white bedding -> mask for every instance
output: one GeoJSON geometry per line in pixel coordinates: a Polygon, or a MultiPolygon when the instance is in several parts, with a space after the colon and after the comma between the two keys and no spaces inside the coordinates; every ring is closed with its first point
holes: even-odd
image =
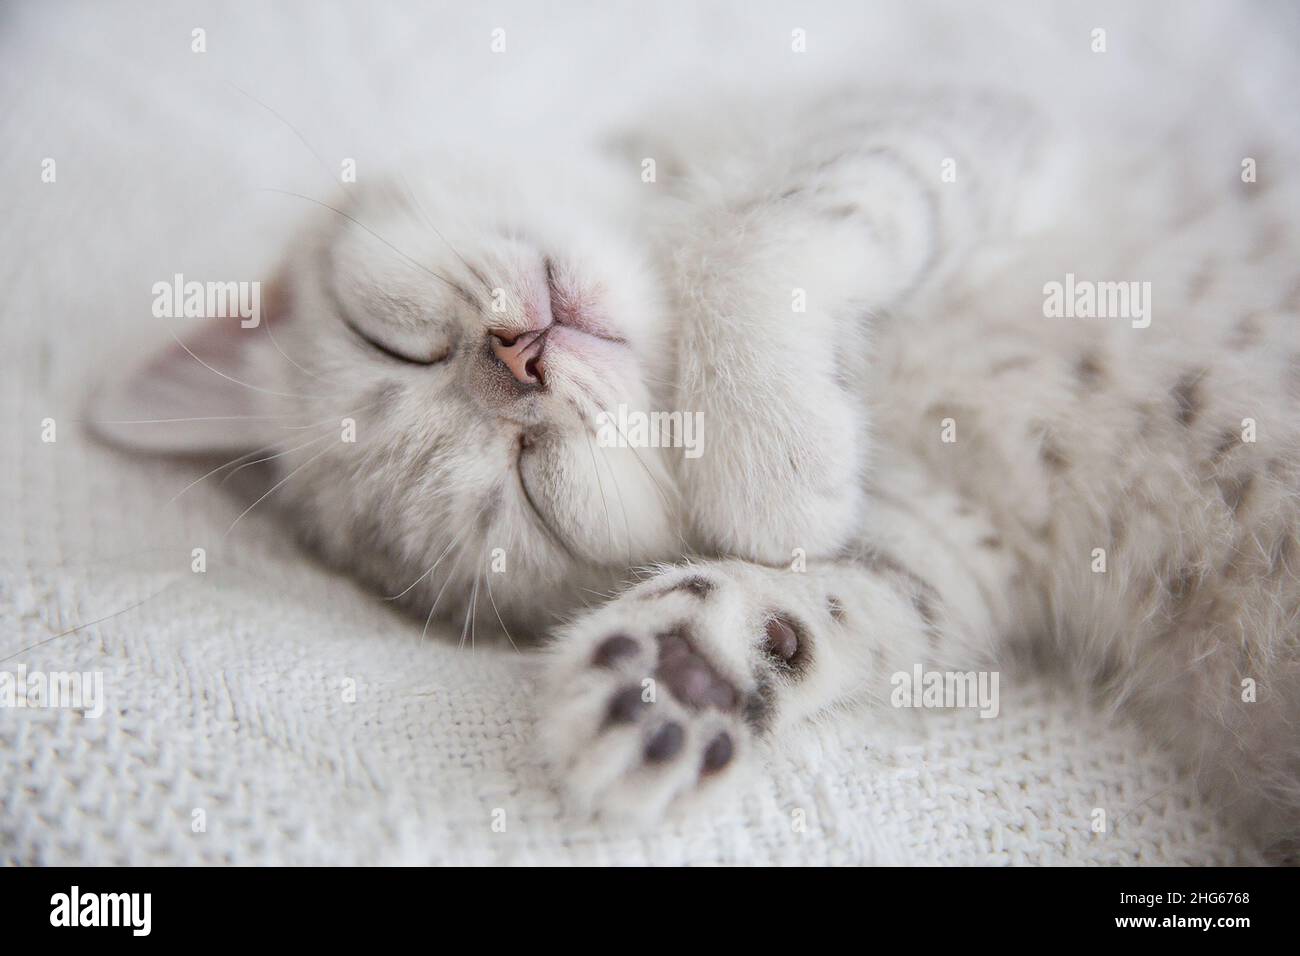
{"type": "MultiPolygon", "coordinates": [[[[726,6],[620,5],[481,5],[407,12],[387,5],[263,7],[99,4],[7,7],[0,45],[2,182],[0,450],[0,669],[102,672],[105,710],[97,719],[69,709],[0,708],[0,863],[747,863],[1206,863],[1248,859],[1160,753],[1047,678],[1002,681],[1001,716],[985,721],[969,713],[840,714],[775,750],[729,806],[639,832],[567,816],[533,748],[530,659],[509,649],[456,648],[456,635],[414,623],[302,554],[259,510],[222,538],[242,506],[208,480],[170,500],[211,465],[143,460],[90,443],[78,421],[89,379],[167,335],[149,311],[151,283],[173,275],[260,276],[293,226],[296,202],[265,187],[324,195],[341,157],[354,157],[363,176],[400,151],[488,125],[510,142],[615,116],[658,91],[740,76],[810,84],[899,55],[890,30],[908,29],[942,52],[954,31],[924,28],[924,16],[816,9],[794,24],[774,8],[732,18],[726,6]],[[789,30],[809,29],[810,55],[791,59],[789,30]],[[489,53],[490,31],[505,26],[507,53],[489,53]],[[297,135],[238,89],[272,106],[299,130],[297,135]],[[190,52],[193,28],[206,28],[207,53],[190,52]],[[57,182],[41,183],[41,159],[56,159],[57,182]],[[207,573],[190,571],[194,547],[207,549],[207,573]],[[1092,833],[1095,807],[1107,811],[1107,833],[1092,833]],[[42,442],[43,419],[55,419],[57,441],[42,442]]],[[[1028,69],[1012,52],[999,70],[1028,69]]],[[[935,71],[959,67],[936,55],[935,71]]]]}

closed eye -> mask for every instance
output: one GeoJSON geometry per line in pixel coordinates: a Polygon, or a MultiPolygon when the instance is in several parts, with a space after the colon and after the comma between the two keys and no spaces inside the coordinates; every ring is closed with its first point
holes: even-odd
{"type": "Polygon", "coordinates": [[[364,333],[345,318],[344,323],[358,338],[377,351],[394,359],[411,364],[424,365],[433,365],[444,361],[451,356],[451,347],[444,348],[432,353],[427,357],[415,357],[390,347],[364,333]]]}

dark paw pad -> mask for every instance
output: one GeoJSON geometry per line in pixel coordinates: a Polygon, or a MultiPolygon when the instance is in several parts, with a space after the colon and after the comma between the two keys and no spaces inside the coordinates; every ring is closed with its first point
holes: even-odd
{"type": "Polygon", "coordinates": [[[685,634],[680,629],[659,635],[659,663],[655,675],[656,679],[667,685],[675,697],[686,706],[698,709],[714,707],[724,710],[734,709],[740,699],[737,690],[715,670],[709,662],[695,651],[685,634]]]}
{"type": "Polygon", "coordinates": [[[593,665],[599,667],[611,667],[620,661],[635,656],[638,652],[639,646],[633,638],[624,634],[616,634],[605,639],[597,648],[593,657],[593,665]]]}
{"type": "Polygon", "coordinates": [[[675,722],[668,722],[658,729],[646,744],[644,752],[646,760],[653,762],[661,762],[671,759],[681,750],[685,739],[685,733],[681,725],[675,722]]]}
{"type": "Polygon", "coordinates": [[[801,627],[789,618],[782,615],[775,615],[765,624],[764,649],[766,653],[788,669],[797,672],[802,670],[808,658],[805,635],[801,627]]]}
{"type": "Polygon", "coordinates": [[[731,760],[734,754],[734,745],[729,734],[722,732],[713,739],[705,750],[702,763],[702,773],[707,774],[717,772],[726,766],[731,760]]]}
{"type": "Polygon", "coordinates": [[[643,700],[641,687],[634,685],[630,685],[619,690],[610,700],[606,714],[606,721],[611,724],[623,724],[635,722],[648,704],[643,700]]]}
{"type": "Polygon", "coordinates": [[[765,648],[768,653],[786,662],[792,661],[798,650],[798,639],[795,630],[787,621],[779,617],[768,620],[765,630],[765,648]]]}

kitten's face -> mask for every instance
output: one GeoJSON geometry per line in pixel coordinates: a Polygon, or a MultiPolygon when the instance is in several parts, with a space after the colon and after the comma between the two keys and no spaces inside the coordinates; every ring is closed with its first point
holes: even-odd
{"type": "Polygon", "coordinates": [[[325,213],[291,255],[260,329],[235,329],[234,377],[268,391],[239,390],[238,398],[274,421],[244,443],[301,449],[271,461],[283,483],[273,494],[305,536],[331,560],[424,616],[438,600],[438,612],[463,620],[475,599],[480,628],[500,615],[511,628],[541,625],[582,597],[581,588],[608,588],[614,571],[679,553],[671,472],[660,450],[600,447],[596,422],[600,410],[663,408],[662,384],[672,373],[671,349],[648,254],[628,239],[633,212],[591,176],[575,184],[554,174],[523,182],[471,173],[428,186],[405,179],[349,194],[339,214],[325,213]],[[355,441],[347,441],[348,418],[355,422],[355,441]]]}

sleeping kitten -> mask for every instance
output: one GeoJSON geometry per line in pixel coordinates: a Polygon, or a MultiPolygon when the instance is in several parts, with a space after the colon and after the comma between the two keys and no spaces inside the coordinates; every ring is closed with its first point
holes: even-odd
{"type": "MultiPolygon", "coordinates": [[[[148,433],[154,450],[241,452],[276,469],[270,494],[310,546],[425,619],[446,616],[470,631],[553,632],[540,719],[542,737],[570,792],[591,808],[650,817],[719,785],[744,760],[751,741],[848,700],[888,706],[896,671],[989,669],[1012,644],[1051,645],[1133,710],[1261,840],[1295,835],[1300,779],[1300,598],[1297,290],[1284,197],[1254,199],[1233,170],[1183,170],[1175,183],[1135,157],[1125,168],[1072,146],[1023,103],[992,96],[839,96],[790,108],[724,108],[629,139],[614,158],[565,156],[552,165],[437,161],[420,177],[351,188],[337,210],[322,210],[287,256],[258,328],[225,319],[147,363],[99,396],[95,418],[233,416],[148,433]],[[695,457],[672,431],[656,445],[608,439],[617,411],[679,412],[702,425],[695,457]],[[1088,317],[1079,282],[1138,282],[1119,314],[1088,317]],[[355,422],[355,441],[339,440],[344,419],[355,422]]],[[[109,438],[140,445],[139,429],[104,427],[109,438]]]]}

